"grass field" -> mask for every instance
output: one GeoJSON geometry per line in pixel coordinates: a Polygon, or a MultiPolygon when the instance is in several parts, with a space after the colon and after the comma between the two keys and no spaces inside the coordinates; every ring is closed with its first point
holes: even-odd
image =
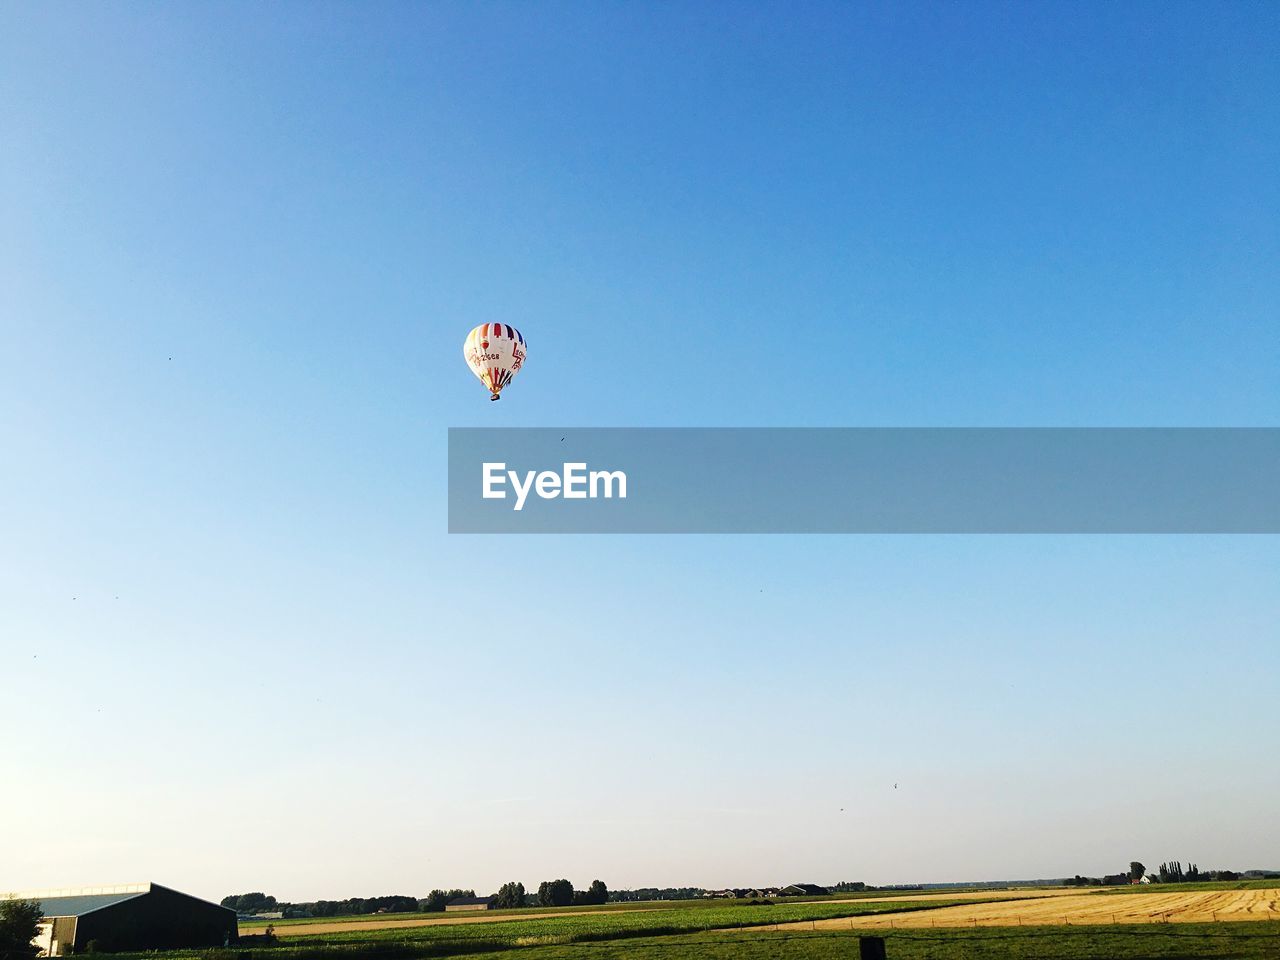
{"type": "MultiPolygon", "coordinates": [[[[606,904],[593,907],[533,908],[514,910],[443,913],[410,913],[356,916],[240,924],[242,935],[253,935],[271,925],[277,937],[316,936],[358,931],[401,930],[419,927],[501,922],[513,919],[531,920],[618,913],[666,911],[685,911],[691,917],[722,915],[723,911],[751,906],[748,901],[704,900],[654,901],[606,904]]],[[[953,892],[911,893],[889,897],[882,890],[809,900],[783,900],[776,903],[775,908],[804,904],[833,905],[880,903],[908,904],[939,901],[996,900],[1068,895],[1077,897],[1080,891],[1066,888],[1030,888],[1013,890],[958,890],[953,892]]],[[[703,929],[708,923],[689,923],[692,929],[703,929]]]]}
{"type": "MultiPolygon", "coordinates": [[[[1194,960],[1276,960],[1280,955],[1280,930],[1273,924],[1217,924],[1168,926],[1073,927],[884,931],[888,960],[1194,960]]],[[[858,934],[847,932],[737,932],[730,934],[707,934],[530,948],[519,953],[520,960],[849,960],[858,956],[858,934]]],[[[476,956],[470,960],[501,960],[496,954],[476,956]]]]}
{"type": "MultiPolygon", "coordinates": [[[[1262,941],[1248,940],[1247,949],[1267,950],[1280,960],[1280,892],[1279,888],[1229,883],[1202,888],[1149,887],[1121,896],[1105,896],[1117,890],[1060,888],[958,892],[940,897],[920,894],[887,898],[875,891],[859,897],[753,905],[730,901],[698,901],[611,905],[589,910],[566,908],[551,913],[530,910],[478,915],[410,915],[296,925],[272,945],[247,939],[240,950],[203,952],[201,960],[406,960],[503,952],[516,948],[541,956],[544,948],[591,944],[596,951],[615,941],[662,956],[665,949],[684,949],[674,938],[702,935],[708,940],[791,936],[873,933],[912,938],[901,947],[922,956],[949,956],[953,938],[967,937],[965,949],[1034,949],[1064,937],[1077,946],[1095,941],[1077,936],[1077,928],[1092,927],[1096,937],[1132,937],[1135,924],[1170,926],[1194,932],[1203,921],[1274,920],[1272,924],[1222,924],[1217,928],[1227,939],[1254,936],[1239,931],[1243,926],[1258,927],[1262,941]],[[985,931],[994,939],[974,940],[970,935],[985,931]]],[[[1153,929],[1150,942],[1181,949],[1189,945],[1153,929]]],[[[817,942],[785,949],[824,951],[835,947],[817,942]]],[[[1136,957],[1179,955],[1139,952],[1136,957]]]]}
{"type": "Polygon", "coordinates": [[[322,934],[290,938],[272,953],[294,946],[348,946],[371,943],[418,944],[436,954],[436,948],[448,953],[450,943],[469,949],[479,941],[521,946],[537,944],[603,940],[655,934],[678,934],[717,929],[728,929],[802,921],[812,923],[828,919],[892,912],[896,914],[957,904],[965,900],[939,899],[844,902],[808,902],[753,906],[749,905],[708,906],[702,909],[658,909],[566,914],[542,918],[512,917],[490,923],[455,924],[372,930],[336,930],[322,934]]]}
{"type": "Polygon", "coordinates": [[[671,935],[801,921],[815,923],[825,919],[888,912],[903,915],[913,911],[966,902],[948,899],[912,899],[868,902],[803,902],[753,906],[710,904],[699,909],[687,908],[566,913],[551,918],[509,917],[489,923],[464,923],[369,930],[337,925],[341,928],[321,934],[290,937],[269,945],[249,940],[237,948],[165,953],[166,960],[341,960],[398,960],[455,956],[541,946],[671,935]]]}
{"type": "MultiPolygon", "coordinates": [[[[733,900],[696,898],[684,900],[610,902],[599,905],[579,905],[555,908],[532,907],[478,912],[427,913],[415,912],[348,915],[319,918],[295,918],[266,921],[241,921],[240,928],[243,932],[254,933],[271,926],[282,936],[293,926],[340,923],[397,923],[413,920],[436,920],[478,915],[486,918],[527,917],[535,914],[559,915],[640,910],[694,910],[713,909],[746,904],[748,900],[733,900]]],[[[846,902],[853,900],[890,899],[896,900],[926,897],[937,899],[949,897],[954,893],[975,894],[975,887],[955,887],[926,891],[905,891],[895,894],[891,891],[872,890],[815,897],[778,898],[775,903],[846,902]]],[[[1006,891],[998,889],[983,890],[981,895],[1002,896],[1006,891]]],[[[1056,890],[1065,888],[1043,888],[1047,890],[1056,890]]]]}
{"type": "MultiPolygon", "coordinates": [[[[425,913],[415,912],[346,915],[318,918],[293,918],[274,920],[241,921],[239,925],[242,931],[253,933],[271,926],[283,935],[289,927],[301,925],[381,922],[396,923],[408,920],[455,918],[473,915],[467,912],[437,912],[425,913]]],[[[528,916],[534,912],[550,914],[610,912],[636,910],[695,908],[718,902],[703,900],[676,901],[650,901],[616,902],[599,905],[584,905],[556,908],[529,907],[513,909],[483,911],[476,914],[492,918],[528,916]]]]}
{"type": "Polygon", "coordinates": [[[428,914],[416,913],[389,914],[375,917],[363,916],[323,919],[295,920],[287,925],[275,926],[270,922],[254,924],[240,924],[241,937],[262,933],[269,926],[277,937],[302,937],[359,931],[400,930],[422,927],[504,922],[513,920],[552,919],[561,917],[594,916],[602,914],[646,912],[662,908],[651,905],[640,909],[609,910],[602,908],[594,910],[581,909],[543,910],[535,908],[530,909],[444,913],[434,912],[428,914]]]}
{"type": "MultiPolygon", "coordinates": [[[[874,932],[885,937],[888,960],[1193,960],[1275,960],[1280,957],[1280,924],[1224,923],[1205,924],[1004,928],[887,930],[874,932]]],[[[492,945],[483,940],[454,946],[470,960],[512,960],[513,954],[521,960],[847,960],[858,955],[858,937],[867,931],[787,931],[749,930],[526,945],[514,943],[492,945]]],[[[450,955],[431,951],[431,945],[384,940],[351,945],[354,951],[332,946],[299,947],[292,944],[272,950],[251,951],[261,960],[272,957],[312,960],[369,957],[390,960],[450,955]]],[[[169,959],[184,956],[205,960],[239,960],[244,951],[212,951],[162,955],[169,959]]],[[[157,954],[140,954],[134,958],[155,958],[157,954]]]]}
{"type": "MultiPolygon", "coordinates": [[[[1114,895],[1148,894],[1157,891],[1175,890],[1182,892],[1214,890],[1267,889],[1280,886],[1276,879],[1191,883],[1164,886],[1128,885],[1120,887],[970,887],[960,886],[919,891],[899,891],[871,890],[809,898],[783,899],[779,903],[810,902],[835,902],[954,898],[983,898],[998,899],[1063,895],[1105,894],[1114,895]]],[[[242,921],[239,926],[242,932],[253,935],[271,925],[280,936],[291,935],[291,928],[342,923],[399,925],[405,922],[429,920],[433,921],[469,916],[463,913],[433,913],[407,912],[375,915],[366,914],[319,918],[298,918],[269,921],[242,921]]],[[[483,912],[483,918],[528,917],[534,913],[552,915],[637,910],[712,909],[746,902],[700,899],[671,901],[612,902],[608,904],[559,908],[529,908],[483,912]]]]}

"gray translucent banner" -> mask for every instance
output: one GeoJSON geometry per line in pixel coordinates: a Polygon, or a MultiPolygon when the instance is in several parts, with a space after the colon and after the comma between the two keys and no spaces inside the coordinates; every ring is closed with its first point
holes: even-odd
{"type": "Polygon", "coordinates": [[[449,531],[453,533],[1280,533],[1280,428],[964,429],[623,428],[615,429],[536,429],[449,429],[449,531]]]}

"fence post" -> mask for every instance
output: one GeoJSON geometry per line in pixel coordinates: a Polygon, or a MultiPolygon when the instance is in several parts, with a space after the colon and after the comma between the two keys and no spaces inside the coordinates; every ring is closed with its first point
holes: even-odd
{"type": "Polygon", "coordinates": [[[886,947],[884,938],[876,936],[859,936],[859,960],[886,960],[886,947]]]}

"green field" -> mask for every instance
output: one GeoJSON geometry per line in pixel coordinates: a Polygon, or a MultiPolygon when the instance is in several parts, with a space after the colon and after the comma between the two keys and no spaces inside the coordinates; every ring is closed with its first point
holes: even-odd
{"type": "MultiPolygon", "coordinates": [[[[611,902],[603,905],[578,905],[562,907],[533,907],[484,911],[485,917],[506,916],[517,918],[530,913],[580,913],[626,911],[717,910],[747,906],[751,901],[697,898],[685,900],[611,902]]],[[[944,899],[950,894],[964,892],[990,893],[992,899],[1001,899],[1001,894],[1010,890],[1020,891],[1058,888],[1022,887],[981,888],[958,886],[925,890],[869,890],[814,897],[779,898],[773,901],[775,906],[815,903],[827,903],[863,899],[889,898],[897,896],[916,898],[944,899]]],[[[270,926],[280,931],[296,925],[394,920],[421,920],[472,915],[440,913],[405,912],[399,913],[365,914],[252,921],[241,921],[239,928],[243,935],[260,933],[270,926]]],[[[1081,892],[1095,891],[1100,888],[1082,888],[1081,892]]]]}
{"type": "MultiPolygon", "coordinates": [[[[849,931],[782,931],[739,930],[647,936],[614,931],[611,937],[599,930],[580,930],[575,942],[558,942],[575,935],[561,925],[551,944],[521,923],[522,932],[509,931],[504,937],[478,936],[460,939],[353,939],[337,942],[292,941],[286,946],[248,950],[187,951],[158,954],[116,955],[116,960],[126,957],[204,960],[395,960],[465,955],[470,960],[511,960],[513,953],[521,960],[838,960],[857,957],[859,933],[849,931]]],[[[1280,957],[1280,924],[1256,923],[1150,924],[1131,926],[897,930],[884,932],[889,960],[1128,960],[1275,960],[1280,957]]],[[[572,918],[546,922],[562,925],[572,918]]]]}
{"type": "MultiPolygon", "coordinates": [[[[1098,960],[1275,960],[1280,954],[1280,925],[1260,923],[1185,924],[1171,929],[1163,924],[1105,928],[1053,927],[968,930],[891,931],[885,935],[888,960],[1098,960]]],[[[529,948],[520,952],[520,960],[849,960],[858,956],[858,935],[846,932],[793,933],[741,932],[529,948]]],[[[496,953],[472,959],[501,960],[496,953]]]]}
{"type": "Polygon", "coordinates": [[[307,917],[266,920],[240,921],[239,928],[242,934],[259,933],[270,926],[279,931],[293,925],[299,925],[396,920],[419,920],[452,918],[480,915],[488,917],[501,916],[519,917],[528,913],[587,912],[634,910],[671,909],[704,906],[717,902],[702,900],[683,901],[642,901],[610,903],[601,905],[583,905],[560,907],[531,907],[456,913],[414,911],[410,912],[363,914],[347,914],[329,917],[307,917]]]}
{"type": "Polygon", "coordinates": [[[435,956],[474,951],[477,944],[492,943],[500,948],[555,943],[592,942],[657,934],[668,935],[800,921],[926,909],[972,901],[941,900],[859,903],[802,902],[767,905],[709,905],[699,909],[687,908],[638,910],[530,919],[514,918],[495,922],[326,933],[290,938],[271,949],[272,957],[279,957],[282,951],[330,946],[356,947],[362,944],[396,945],[424,951],[419,956],[435,956]]]}
{"type": "Polygon", "coordinates": [[[692,934],[710,930],[725,930],[767,924],[920,910],[980,901],[961,901],[944,899],[872,903],[797,902],[755,906],[713,903],[700,906],[583,914],[525,920],[517,916],[501,921],[372,930],[339,931],[278,939],[272,946],[251,941],[239,948],[166,952],[166,959],[196,958],[200,960],[402,960],[453,956],[582,943],[598,944],[613,940],[692,934]]]}

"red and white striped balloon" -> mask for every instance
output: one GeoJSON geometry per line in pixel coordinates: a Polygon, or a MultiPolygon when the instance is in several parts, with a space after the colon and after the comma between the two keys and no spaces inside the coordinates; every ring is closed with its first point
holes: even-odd
{"type": "Polygon", "coordinates": [[[463,344],[464,358],[471,369],[491,393],[490,400],[499,400],[502,389],[507,386],[522,366],[527,352],[527,346],[521,333],[509,324],[490,323],[480,325],[471,330],[463,344]]]}

